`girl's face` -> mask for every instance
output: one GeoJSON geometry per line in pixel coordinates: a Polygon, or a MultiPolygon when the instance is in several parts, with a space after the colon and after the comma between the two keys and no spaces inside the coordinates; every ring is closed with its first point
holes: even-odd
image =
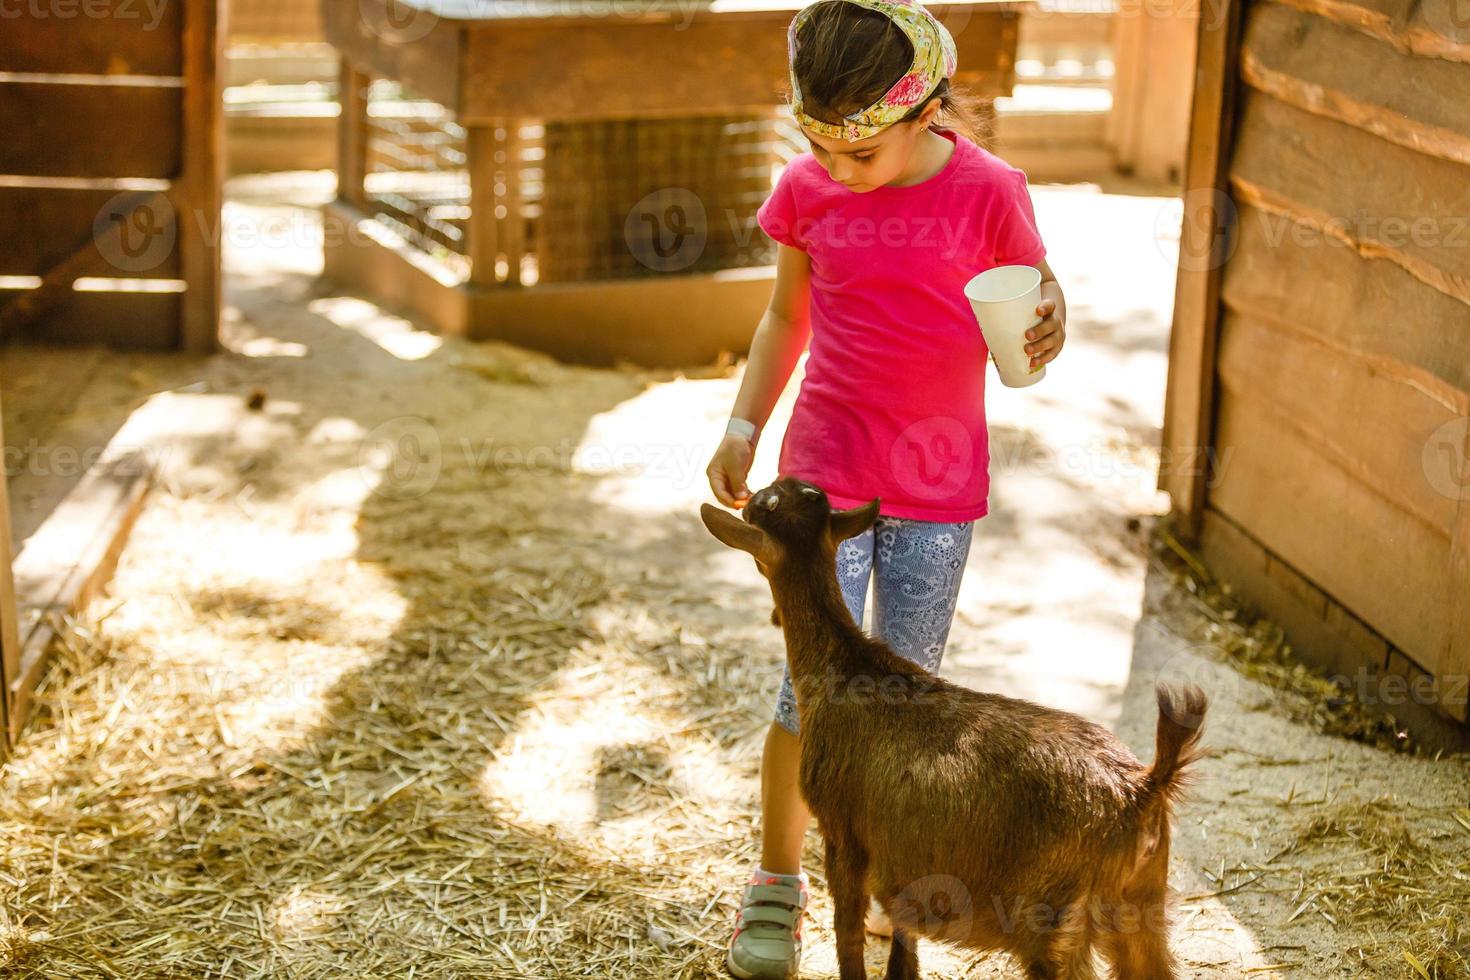
{"type": "Polygon", "coordinates": [[[856,192],[863,193],[908,175],[918,141],[938,113],[941,104],[936,100],[925,107],[920,116],[908,122],[895,123],[876,135],[854,141],[850,141],[819,135],[804,127],[802,131],[811,146],[815,159],[824,166],[831,178],[856,192]]]}

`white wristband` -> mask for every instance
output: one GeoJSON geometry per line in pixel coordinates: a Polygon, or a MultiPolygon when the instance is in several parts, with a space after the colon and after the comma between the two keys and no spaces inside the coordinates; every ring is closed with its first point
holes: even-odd
{"type": "Polygon", "coordinates": [[[727,425],[726,433],[739,435],[747,439],[753,446],[756,442],[758,430],[757,426],[748,420],[732,416],[727,425]]]}

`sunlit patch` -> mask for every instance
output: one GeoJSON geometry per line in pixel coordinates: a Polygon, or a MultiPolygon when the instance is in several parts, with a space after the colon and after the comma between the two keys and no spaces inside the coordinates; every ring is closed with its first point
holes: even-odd
{"type": "Polygon", "coordinates": [[[333,919],[344,911],[345,905],[340,897],[332,894],[298,886],[273,900],[267,915],[277,937],[286,942],[316,938],[330,927],[333,919]]]}
{"type": "Polygon", "coordinates": [[[243,341],[237,348],[238,352],[247,357],[305,357],[311,352],[306,345],[296,342],[281,341],[275,338],[262,336],[243,341]]]}
{"type": "Polygon", "coordinates": [[[351,330],[376,344],[388,353],[403,360],[418,360],[428,357],[442,346],[443,338],[436,334],[417,328],[411,321],[389,314],[373,303],[358,298],[341,296],[316,299],[308,304],[310,311],[345,329],[351,330]]]}

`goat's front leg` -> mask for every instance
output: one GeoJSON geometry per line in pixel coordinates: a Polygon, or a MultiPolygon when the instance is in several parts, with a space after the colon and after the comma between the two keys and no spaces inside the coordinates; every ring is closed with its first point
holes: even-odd
{"type": "Polygon", "coordinates": [[[834,904],[834,928],[840,980],[865,980],[864,947],[864,917],[869,901],[865,886],[866,857],[851,839],[841,840],[825,835],[825,870],[834,904]]]}

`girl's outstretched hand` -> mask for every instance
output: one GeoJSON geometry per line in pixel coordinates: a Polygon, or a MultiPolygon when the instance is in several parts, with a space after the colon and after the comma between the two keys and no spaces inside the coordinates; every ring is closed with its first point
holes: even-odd
{"type": "Polygon", "coordinates": [[[1031,328],[1026,333],[1027,342],[1024,348],[1027,353],[1031,355],[1029,365],[1033,369],[1054,359],[1059,353],[1065,341],[1065,327],[1061,317],[1057,315],[1057,302],[1052,299],[1044,299],[1037,305],[1036,314],[1044,317],[1042,322],[1031,328]]]}
{"type": "Polygon", "coordinates": [[[725,435],[710,462],[706,471],[712,490],[721,504],[736,509],[743,508],[751,495],[746,480],[754,456],[754,448],[748,440],[740,435],[731,433],[725,435]]]}

